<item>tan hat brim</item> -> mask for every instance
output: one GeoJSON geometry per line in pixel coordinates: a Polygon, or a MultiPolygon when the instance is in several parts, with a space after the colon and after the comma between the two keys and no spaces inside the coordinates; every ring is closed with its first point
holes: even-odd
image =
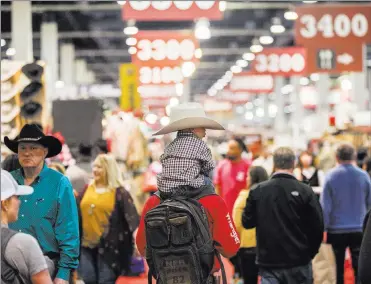
{"type": "Polygon", "coordinates": [[[211,119],[203,117],[192,117],[188,118],[184,118],[173,122],[154,133],[153,136],[162,135],[182,130],[194,128],[203,128],[215,130],[225,130],[225,129],[222,125],[215,121],[211,119]]]}

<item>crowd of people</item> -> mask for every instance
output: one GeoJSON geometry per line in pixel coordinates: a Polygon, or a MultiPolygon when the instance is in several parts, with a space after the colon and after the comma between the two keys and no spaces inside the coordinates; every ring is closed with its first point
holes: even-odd
{"type": "Polygon", "coordinates": [[[371,208],[370,158],[366,154],[361,157],[350,143],[340,143],[333,158],[337,162],[330,170],[315,164],[316,157],[308,150],[298,154],[288,147],[279,147],[275,151],[265,146],[260,156],[253,160],[246,159],[243,154],[249,151],[242,139],[235,137],[230,140],[225,158],[215,165],[211,151],[203,139],[207,129],[224,130],[219,123],[207,117],[201,105],[191,103],[178,105],[171,113],[169,124],[154,135],[177,133],[176,138],[166,146],[160,161],[163,170],[157,176],[158,191],[147,198],[140,215],[132,196],[123,179],[123,173],[114,156],[101,147],[94,158],[91,171],[85,166],[91,162],[81,158],[81,163],[66,168],[52,159],[61,152],[62,144],[56,137],[45,135],[38,125],[26,124],[14,141],[5,137],[4,143],[13,153],[3,162],[1,173],[2,283],[66,284],[75,283],[79,278],[87,284],[100,283],[104,284],[115,283],[120,276],[132,276],[145,271],[134,272],[134,261],[144,256],[149,267],[149,281],[152,276],[160,283],[227,283],[221,256],[230,260],[235,270],[234,279],[228,279],[228,283],[294,284],[314,282],[312,262],[323,243],[330,244],[335,257],[337,284],[344,284],[344,263],[346,251],[349,247],[356,283],[371,284],[371,218],[367,217],[371,208]]]}

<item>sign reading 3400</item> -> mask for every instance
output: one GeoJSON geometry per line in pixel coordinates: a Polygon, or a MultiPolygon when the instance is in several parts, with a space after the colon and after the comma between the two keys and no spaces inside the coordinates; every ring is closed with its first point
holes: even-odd
{"type": "Polygon", "coordinates": [[[297,45],[310,46],[319,46],[329,44],[350,44],[371,42],[371,4],[365,5],[320,5],[316,5],[308,6],[302,6],[295,8],[298,15],[295,26],[295,37],[297,45]]]}

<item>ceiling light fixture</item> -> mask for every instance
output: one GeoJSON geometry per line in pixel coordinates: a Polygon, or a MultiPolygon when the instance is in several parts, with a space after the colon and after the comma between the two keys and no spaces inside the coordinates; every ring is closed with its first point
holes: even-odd
{"type": "Polygon", "coordinates": [[[236,65],[241,67],[244,68],[248,66],[248,62],[245,60],[241,59],[236,61],[236,65]]]}
{"type": "Polygon", "coordinates": [[[315,82],[319,80],[319,74],[317,73],[313,73],[310,75],[310,79],[315,82]]]}
{"type": "Polygon", "coordinates": [[[305,0],[307,1],[303,1],[303,3],[308,4],[313,4],[319,2],[317,1],[313,1],[305,0]]]}
{"type": "Polygon", "coordinates": [[[242,71],[242,67],[235,65],[231,67],[230,71],[231,71],[236,74],[237,73],[243,72],[242,71]]]}
{"type": "Polygon", "coordinates": [[[305,86],[307,86],[309,83],[309,79],[307,77],[304,77],[300,78],[300,85],[305,86]]]}
{"type": "Polygon", "coordinates": [[[272,19],[272,25],[270,29],[271,32],[277,34],[283,33],[285,31],[285,27],[281,24],[281,22],[280,18],[277,17],[272,19]]]}
{"type": "Polygon", "coordinates": [[[253,53],[247,52],[249,53],[244,53],[242,57],[243,57],[244,61],[245,60],[251,61],[255,59],[255,54],[253,53]]]}
{"type": "Polygon", "coordinates": [[[137,44],[137,39],[133,37],[130,37],[126,39],[126,44],[129,46],[133,46],[137,44]]]}
{"type": "Polygon", "coordinates": [[[205,18],[198,20],[195,27],[195,34],[196,38],[202,40],[206,40],[211,38],[210,23],[208,19],[203,19],[205,18]]]}
{"type": "Polygon", "coordinates": [[[129,54],[132,54],[130,55],[136,54],[137,50],[137,48],[132,46],[128,49],[129,54]]]}
{"type": "Polygon", "coordinates": [[[202,56],[203,55],[202,50],[201,48],[197,48],[195,51],[195,57],[198,59],[200,59],[202,56]]]}
{"type": "Polygon", "coordinates": [[[208,95],[211,96],[215,96],[217,94],[217,90],[213,87],[208,90],[208,95]]]}
{"type": "Polygon", "coordinates": [[[274,42],[274,38],[272,36],[266,35],[268,36],[261,36],[259,39],[260,43],[264,45],[268,45],[273,43],[274,42]]]}
{"type": "Polygon", "coordinates": [[[194,72],[196,69],[196,67],[194,63],[189,61],[188,62],[184,62],[181,67],[183,76],[187,78],[187,77],[191,77],[194,72]]]}
{"type": "Polygon", "coordinates": [[[118,4],[122,6],[126,4],[126,1],[117,1],[117,5],[118,4]]]}
{"type": "Polygon", "coordinates": [[[59,80],[60,81],[56,81],[55,86],[57,88],[63,88],[65,84],[64,82],[59,80]]]}
{"type": "Polygon", "coordinates": [[[16,53],[16,49],[12,47],[11,47],[7,49],[6,54],[8,56],[14,56],[16,53]]]}
{"type": "Polygon", "coordinates": [[[135,26],[127,26],[129,27],[125,27],[123,31],[126,35],[134,35],[138,33],[138,28],[135,26]]]}
{"type": "Polygon", "coordinates": [[[263,47],[259,42],[257,39],[254,39],[250,48],[250,51],[254,53],[258,53],[262,51],[263,51],[263,47]]]}
{"type": "Polygon", "coordinates": [[[225,11],[227,6],[227,2],[225,1],[219,1],[219,9],[222,13],[223,12],[225,11]]]}
{"type": "Polygon", "coordinates": [[[1,39],[1,47],[5,46],[6,44],[6,40],[5,39],[1,39]]]}
{"type": "Polygon", "coordinates": [[[284,14],[284,18],[287,20],[294,20],[298,19],[298,16],[296,12],[294,11],[286,11],[284,14]]]}

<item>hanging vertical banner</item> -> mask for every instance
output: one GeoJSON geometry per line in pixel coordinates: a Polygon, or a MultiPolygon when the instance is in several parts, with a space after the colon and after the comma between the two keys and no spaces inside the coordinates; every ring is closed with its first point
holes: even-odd
{"type": "Polygon", "coordinates": [[[133,64],[121,64],[120,69],[120,85],[121,91],[120,102],[120,106],[123,111],[130,111],[141,108],[141,100],[140,96],[138,92],[138,84],[137,67],[133,64]]]}
{"type": "Polygon", "coordinates": [[[206,18],[212,20],[220,20],[223,18],[223,14],[219,8],[219,1],[126,1],[122,9],[122,19],[125,21],[132,19],[142,21],[187,21],[202,18],[206,18]]]}

